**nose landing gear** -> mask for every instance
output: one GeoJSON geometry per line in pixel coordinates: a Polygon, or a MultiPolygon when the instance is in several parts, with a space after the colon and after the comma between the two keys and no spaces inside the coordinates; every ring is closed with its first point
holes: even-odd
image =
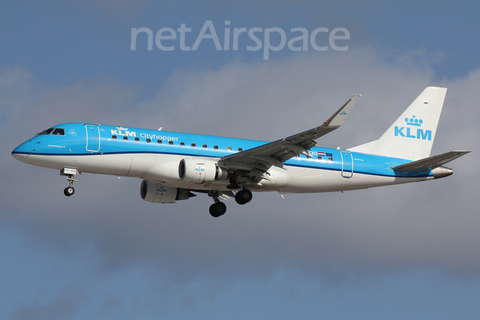
{"type": "Polygon", "coordinates": [[[69,186],[64,189],[64,192],[65,196],[72,196],[75,192],[74,186],[74,182],[79,181],[75,179],[74,176],[78,174],[78,170],[74,169],[65,168],[60,171],[60,173],[61,175],[66,176],[67,181],[69,182],[69,186]]]}

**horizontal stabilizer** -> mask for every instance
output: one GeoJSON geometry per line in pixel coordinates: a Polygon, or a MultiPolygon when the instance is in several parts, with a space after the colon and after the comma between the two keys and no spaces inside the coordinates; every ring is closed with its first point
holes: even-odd
{"type": "Polygon", "coordinates": [[[411,162],[401,165],[392,167],[393,170],[404,172],[412,172],[427,171],[432,170],[458,158],[470,152],[471,151],[451,151],[445,153],[429,157],[411,162]]]}

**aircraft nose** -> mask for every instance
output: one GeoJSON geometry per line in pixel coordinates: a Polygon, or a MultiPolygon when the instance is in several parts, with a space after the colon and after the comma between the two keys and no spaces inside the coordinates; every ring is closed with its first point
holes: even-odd
{"type": "Polygon", "coordinates": [[[35,150],[32,146],[30,140],[23,143],[17,147],[12,151],[12,156],[16,159],[21,161],[25,161],[26,158],[35,150]]]}
{"type": "Polygon", "coordinates": [[[14,149],[12,152],[12,156],[16,159],[21,161],[23,158],[27,156],[27,155],[20,153],[19,154],[16,150],[18,149],[14,149]]]}

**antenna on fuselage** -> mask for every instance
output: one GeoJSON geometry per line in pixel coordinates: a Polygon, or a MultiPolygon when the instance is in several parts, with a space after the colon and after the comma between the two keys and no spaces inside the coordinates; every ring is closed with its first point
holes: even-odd
{"type": "Polygon", "coordinates": [[[157,130],[160,131],[164,128],[162,127],[161,127],[157,130]]]}

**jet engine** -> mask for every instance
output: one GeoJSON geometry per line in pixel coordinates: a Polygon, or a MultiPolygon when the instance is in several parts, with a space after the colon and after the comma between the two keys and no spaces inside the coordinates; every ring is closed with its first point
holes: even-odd
{"type": "Polygon", "coordinates": [[[228,170],[225,169],[218,166],[217,163],[211,161],[194,158],[185,158],[180,161],[178,171],[180,180],[187,182],[192,182],[196,184],[200,184],[205,183],[212,182],[215,180],[223,180],[228,178],[228,170]]]}
{"type": "Polygon", "coordinates": [[[187,189],[172,187],[160,185],[143,179],[141,186],[140,191],[142,199],[149,202],[160,203],[173,203],[177,200],[185,200],[191,197],[195,197],[196,195],[192,193],[187,189]]]}

